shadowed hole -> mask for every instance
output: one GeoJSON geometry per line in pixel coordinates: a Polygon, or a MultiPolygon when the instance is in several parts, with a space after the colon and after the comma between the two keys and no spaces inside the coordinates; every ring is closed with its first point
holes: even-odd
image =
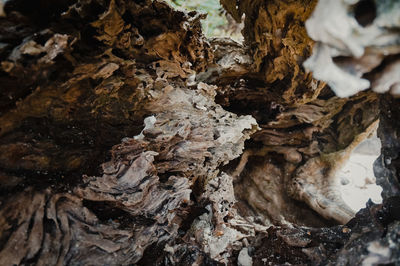
{"type": "Polygon", "coordinates": [[[376,6],[374,1],[372,0],[361,0],[355,5],[354,10],[354,14],[355,18],[360,25],[364,27],[369,25],[373,23],[373,22],[376,17],[376,6]]]}

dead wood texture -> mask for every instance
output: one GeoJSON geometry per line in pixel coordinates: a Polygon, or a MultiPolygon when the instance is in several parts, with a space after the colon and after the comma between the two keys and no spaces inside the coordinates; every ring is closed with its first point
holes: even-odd
{"type": "MultiPolygon", "coordinates": [[[[302,1],[220,0],[223,6],[238,22],[244,17],[244,45],[228,39],[206,39],[201,32],[201,14],[174,10],[164,2],[148,0],[82,0],[36,1],[8,0],[1,6],[0,21],[0,265],[193,265],[308,264],[324,264],[400,263],[398,152],[399,145],[398,100],[389,95],[379,95],[369,90],[344,98],[337,97],[324,82],[316,79],[302,64],[325,39],[310,39],[304,24],[317,8],[316,0],[302,1]],[[337,191],[334,175],[356,145],[376,128],[378,124],[383,146],[381,158],[375,163],[378,181],[384,188],[384,204],[370,204],[356,215],[343,201],[337,191]]],[[[395,44],[390,55],[375,47],[378,63],[367,62],[362,74],[371,81],[384,80],[387,72],[392,87],[398,52],[395,44]]],[[[347,66],[365,66],[349,54],[343,64],[347,66]]]]}

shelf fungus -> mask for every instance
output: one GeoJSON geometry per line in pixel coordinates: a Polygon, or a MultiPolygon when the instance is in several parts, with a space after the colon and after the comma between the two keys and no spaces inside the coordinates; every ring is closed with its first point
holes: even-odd
{"type": "Polygon", "coordinates": [[[306,22],[307,31],[310,37],[317,42],[314,47],[312,56],[304,62],[304,66],[313,72],[314,77],[327,82],[338,97],[347,97],[370,88],[374,91],[380,93],[389,92],[394,95],[398,95],[400,63],[396,57],[400,52],[400,46],[398,32],[400,25],[400,1],[369,0],[338,1],[320,0],[311,16],[306,22]]]}

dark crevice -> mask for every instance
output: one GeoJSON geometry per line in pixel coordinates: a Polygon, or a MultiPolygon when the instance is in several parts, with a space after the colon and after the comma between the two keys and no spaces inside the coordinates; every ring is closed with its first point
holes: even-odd
{"type": "Polygon", "coordinates": [[[373,23],[374,19],[375,19],[377,14],[375,1],[373,0],[360,0],[354,7],[354,14],[355,18],[360,25],[364,27],[365,27],[373,23]]]}
{"type": "Polygon", "coordinates": [[[140,226],[148,226],[154,224],[156,221],[150,218],[140,215],[134,216],[125,211],[119,206],[112,202],[102,201],[92,201],[84,199],[82,203],[83,205],[94,213],[101,222],[106,224],[112,221],[118,224],[120,229],[124,229],[128,228],[133,229],[135,225],[140,226]]]}

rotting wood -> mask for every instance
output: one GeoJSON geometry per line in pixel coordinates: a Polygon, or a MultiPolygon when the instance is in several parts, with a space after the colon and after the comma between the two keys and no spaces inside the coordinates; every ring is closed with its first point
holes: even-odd
{"type": "MultiPolygon", "coordinates": [[[[313,11],[317,1],[221,1],[226,10],[237,20],[245,14],[244,45],[225,39],[207,40],[201,33],[200,14],[174,10],[165,3],[154,1],[94,0],[34,1],[8,0],[3,8],[7,17],[0,17],[0,145],[2,152],[0,156],[0,264],[143,264],[234,264],[250,255],[254,264],[271,263],[315,264],[338,263],[358,264],[372,260],[382,263],[399,263],[399,246],[389,245],[399,232],[397,158],[397,100],[368,91],[346,98],[337,98],[323,82],[317,80],[301,66],[311,54],[315,42],[308,37],[304,23],[313,11]],[[383,140],[383,155],[377,166],[386,201],[381,205],[370,205],[344,226],[352,216],[332,192],[329,176],[343,161],[356,142],[380,118],[380,136],[383,140]]],[[[374,70],[375,65],[367,61],[367,71],[380,76],[381,83],[387,79],[374,70]]],[[[386,63],[390,75],[396,62],[391,56],[386,63]]]]}

